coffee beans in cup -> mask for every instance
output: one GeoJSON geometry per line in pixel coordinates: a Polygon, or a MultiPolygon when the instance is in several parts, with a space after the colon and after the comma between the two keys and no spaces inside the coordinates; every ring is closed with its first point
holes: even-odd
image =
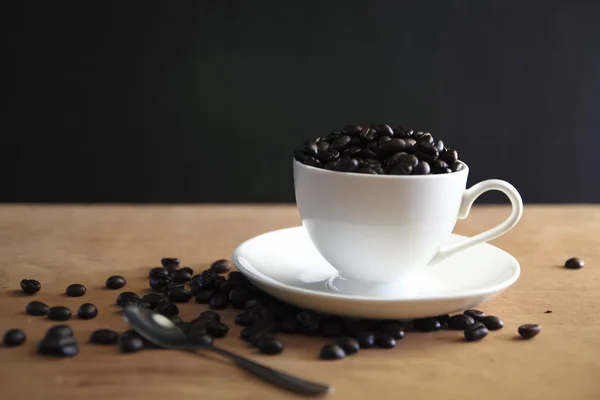
{"type": "Polygon", "coordinates": [[[443,141],[435,138],[429,133],[399,127],[393,128],[386,124],[374,124],[368,127],[356,125],[347,125],[340,131],[335,131],[326,136],[304,141],[302,148],[294,151],[294,157],[298,162],[314,167],[343,172],[350,172],[374,175],[419,175],[442,174],[459,171],[464,168],[464,164],[458,159],[458,154],[456,150],[446,147],[443,141]]]}

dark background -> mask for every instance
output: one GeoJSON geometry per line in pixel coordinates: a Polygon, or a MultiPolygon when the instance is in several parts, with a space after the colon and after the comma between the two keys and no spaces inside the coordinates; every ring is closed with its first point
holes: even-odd
{"type": "MultiPolygon", "coordinates": [[[[45,1],[14,3],[1,13],[9,30],[3,102],[0,126],[2,155],[0,201],[17,202],[270,202],[294,200],[290,154],[306,138],[320,136],[350,123],[384,122],[429,131],[455,149],[472,170],[470,183],[489,178],[507,179],[520,190],[526,202],[595,202],[600,200],[597,167],[600,118],[600,2],[588,1],[412,1],[45,1]]],[[[503,198],[487,194],[483,201],[494,202],[503,198]]]]}

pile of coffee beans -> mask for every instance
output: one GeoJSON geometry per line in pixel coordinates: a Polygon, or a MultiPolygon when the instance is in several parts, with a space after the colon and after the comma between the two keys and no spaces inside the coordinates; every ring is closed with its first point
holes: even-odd
{"type": "Polygon", "coordinates": [[[311,166],[336,171],[378,175],[384,174],[391,175],[422,175],[451,173],[464,169],[465,165],[459,161],[457,151],[446,147],[442,141],[433,137],[430,133],[397,127],[393,128],[386,124],[374,124],[368,127],[356,125],[347,125],[340,131],[335,131],[324,137],[318,137],[313,140],[306,140],[301,149],[294,151],[294,157],[298,162],[311,166]]]}
{"type": "MultiPolygon", "coordinates": [[[[230,307],[241,311],[235,316],[234,323],[243,327],[239,337],[256,348],[261,354],[273,355],[282,353],[285,349],[280,334],[299,334],[332,338],[319,352],[320,358],[326,360],[338,360],[357,353],[362,349],[378,348],[387,349],[396,347],[398,342],[404,338],[406,331],[433,332],[445,329],[462,331],[466,342],[479,341],[488,335],[489,331],[501,330],[505,324],[497,317],[485,315],[482,311],[471,309],[453,316],[443,315],[410,321],[357,319],[335,316],[297,307],[280,301],[261,291],[237,271],[233,271],[231,262],[223,259],[215,261],[209,268],[197,274],[189,267],[181,267],[179,258],[168,257],[161,260],[162,267],[151,268],[148,275],[149,286],[153,292],[141,296],[131,291],[120,292],[115,303],[122,308],[132,305],[149,309],[168,318],[185,333],[190,343],[202,345],[212,345],[215,339],[226,337],[230,330],[217,311],[230,307]],[[179,315],[178,303],[189,303],[193,297],[200,304],[207,304],[210,309],[200,312],[198,316],[190,321],[184,321],[179,315]]],[[[66,325],[57,325],[50,328],[36,348],[40,354],[64,357],[74,357],[79,353],[79,346],[70,327],[66,325]]],[[[108,329],[98,329],[89,336],[89,343],[101,345],[117,345],[122,353],[135,353],[144,349],[158,348],[132,330],[121,333],[108,329]]],[[[48,320],[66,321],[71,318],[71,310],[62,306],[50,306],[40,301],[31,301],[25,307],[26,313],[33,316],[46,316],[48,320]]],[[[26,334],[18,329],[11,329],[4,334],[3,343],[7,348],[25,343],[26,334]]],[[[84,303],[77,309],[77,316],[83,320],[95,318],[98,314],[98,308],[90,303],[84,303]]],[[[531,339],[540,332],[541,326],[534,324],[527,324],[519,327],[518,332],[523,339],[531,339]]],[[[35,294],[42,287],[38,281],[26,279],[21,282],[21,289],[28,294],[35,294]]],[[[112,290],[124,287],[127,283],[124,277],[115,275],[108,278],[105,283],[106,287],[112,290]]],[[[86,292],[85,285],[71,284],[65,291],[68,296],[76,297],[83,296],[86,292]]]]}

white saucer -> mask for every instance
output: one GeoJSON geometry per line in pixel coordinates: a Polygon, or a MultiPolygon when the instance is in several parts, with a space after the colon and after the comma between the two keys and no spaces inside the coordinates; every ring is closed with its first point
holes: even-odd
{"type": "MultiPolygon", "coordinates": [[[[331,276],[337,276],[337,272],[315,249],[303,227],[295,227],[262,234],[243,243],[233,252],[233,260],[237,268],[253,283],[262,290],[279,299],[298,306],[336,315],[369,318],[411,319],[452,313],[473,307],[498,295],[518,279],[520,272],[520,266],[516,259],[506,252],[488,244],[477,245],[454,255],[436,264],[415,270],[400,282],[390,284],[386,295],[381,295],[379,287],[374,290],[365,284],[364,293],[346,293],[331,287],[331,276]],[[398,289],[391,296],[390,288],[398,289]]],[[[448,241],[449,245],[466,237],[453,234],[448,241]]]]}

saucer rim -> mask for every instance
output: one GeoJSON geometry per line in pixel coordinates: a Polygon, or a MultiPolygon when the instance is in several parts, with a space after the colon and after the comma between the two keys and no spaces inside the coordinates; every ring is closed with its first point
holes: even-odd
{"type": "MultiPolygon", "coordinates": [[[[300,295],[317,296],[325,298],[344,300],[355,300],[371,302],[397,303],[401,302],[428,301],[440,301],[454,299],[465,299],[480,296],[484,296],[501,292],[505,290],[516,282],[520,276],[521,269],[518,260],[508,252],[486,242],[475,245],[474,247],[486,246],[498,251],[511,260],[511,265],[512,273],[510,278],[505,280],[498,284],[492,286],[488,286],[483,289],[473,290],[458,294],[447,294],[421,297],[417,296],[409,298],[383,297],[365,296],[361,295],[319,291],[292,286],[273,279],[262,272],[254,268],[256,272],[249,270],[238,261],[239,253],[253,241],[265,236],[280,233],[287,231],[305,229],[303,225],[279,229],[262,233],[244,241],[235,248],[232,254],[232,260],[237,269],[244,274],[245,277],[261,286],[266,286],[274,290],[282,290],[295,293],[300,295]]],[[[462,235],[452,233],[451,236],[467,239],[470,237],[462,235]]]]}

